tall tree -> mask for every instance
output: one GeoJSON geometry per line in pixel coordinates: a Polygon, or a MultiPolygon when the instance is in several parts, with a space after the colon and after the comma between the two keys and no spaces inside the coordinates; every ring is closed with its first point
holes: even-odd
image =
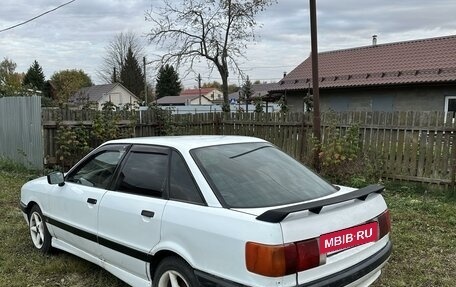
{"type": "Polygon", "coordinates": [[[107,83],[120,82],[120,76],[119,74],[123,66],[128,53],[128,50],[131,49],[135,58],[137,59],[141,59],[143,55],[144,45],[138,37],[134,33],[130,32],[123,33],[122,32],[114,36],[114,37],[105,48],[106,55],[103,58],[103,62],[98,72],[98,76],[102,79],[107,83]],[[113,71],[116,70],[116,73],[113,71]]]}
{"type": "Polygon", "coordinates": [[[179,79],[179,76],[176,70],[170,65],[167,64],[161,67],[160,67],[157,79],[156,88],[156,95],[157,99],[166,96],[179,96],[182,89],[181,83],[179,79]]]}
{"type": "Polygon", "coordinates": [[[144,76],[141,68],[138,61],[135,57],[131,48],[129,48],[123,65],[120,72],[120,82],[129,90],[136,96],[142,99],[144,98],[144,76]]]}
{"type": "Polygon", "coordinates": [[[12,96],[19,95],[22,90],[22,81],[24,74],[15,72],[17,66],[15,62],[7,58],[3,58],[5,59],[0,63],[0,96],[12,96]]]}
{"type": "Polygon", "coordinates": [[[63,70],[55,73],[51,76],[51,80],[56,90],[56,95],[57,99],[60,104],[68,102],[68,99],[77,92],[80,88],[84,87],[88,87],[93,85],[91,78],[82,70],[72,69],[74,70],[63,70]]]}
{"type": "Polygon", "coordinates": [[[36,60],[35,60],[29,68],[25,75],[22,83],[24,87],[29,88],[36,90],[43,91],[45,83],[45,77],[41,67],[36,60]]]}
{"type": "Polygon", "coordinates": [[[164,0],[164,6],[155,10],[146,11],[146,20],[152,22],[152,29],[148,35],[151,42],[155,43],[167,49],[159,61],[163,63],[187,64],[193,71],[193,65],[200,58],[206,59],[212,68],[217,69],[222,80],[222,88],[224,103],[223,109],[229,112],[228,85],[229,69],[243,74],[237,62],[237,58],[244,56],[247,43],[255,39],[254,28],[258,25],[254,17],[276,0],[195,0],[176,3],[170,0],[164,0]]]}

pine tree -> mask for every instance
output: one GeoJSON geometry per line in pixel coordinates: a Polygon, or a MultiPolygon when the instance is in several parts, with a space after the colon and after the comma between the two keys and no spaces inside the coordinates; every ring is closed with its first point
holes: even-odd
{"type": "Polygon", "coordinates": [[[248,76],[247,76],[246,80],[242,87],[242,91],[243,97],[245,101],[246,107],[246,112],[248,112],[248,104],[251,102],[251,98],[253,94],[252,84],[248,76]]]}
{"type": "Polygon", "coordinates": [[[24,87],[36,90],[43,91],[45,83],[45,77],[41,67],[36,60],[35,60],[28,70],[24,77],[23,81],[23,85],[24,87]]]}
{"type": "Polygon", "coordinates": [[[168,65],[163,66],[159,69],[159,73],[157,78],[156,89],[156,95],[158,99],[165,96],[179,96],[182,89],[180,79],[179,81],[179,76],[176,70],[172,66],[168,65]]]}
{"type": "Polygon", "coordinates": [[[129,48],[124,64],[121,68],[120,77],[120,82],[130,91],[136,96],[142,99],[144,96],[144,76],[138,61],[135,57],[131,48],[129,48]]]}

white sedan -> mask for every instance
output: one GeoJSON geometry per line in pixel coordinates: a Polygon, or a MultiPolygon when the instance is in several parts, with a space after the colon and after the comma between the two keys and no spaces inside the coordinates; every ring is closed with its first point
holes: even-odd
{"type": "Polygon", "coordinates": [[[383,186],[373,185],[360,189],[333,186],[267,141],[256,138],[232,136],[184,136],[180,137],[157,137],[114,140],[103,144],[84,158],[64,175],[59,171],[26,183],[21,189],[21,207],[29,228],[32,241],[36,249],[46,253],[55,248],[67,251],[102,267],[132,286],[176,287],[217,286],[368,286],[380,275],[381,269],[391,254],[389,211],[381,194],[383,186]]]}

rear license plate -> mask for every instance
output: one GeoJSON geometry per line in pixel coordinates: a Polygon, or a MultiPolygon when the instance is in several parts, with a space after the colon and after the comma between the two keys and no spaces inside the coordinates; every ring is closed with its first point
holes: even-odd
{"type": "Polygon", "coordinates": [[[325,234],[320,236],[320,254],[323,254],[364,244],[378,240],[378,225],[376,221],[369,223],[342,230],[330,233],[325,234]]]}

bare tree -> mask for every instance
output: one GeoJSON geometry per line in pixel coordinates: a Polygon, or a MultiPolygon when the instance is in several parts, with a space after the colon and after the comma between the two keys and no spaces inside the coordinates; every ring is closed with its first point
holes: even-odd
{"type": "Polygon", "coordinates": [[[120,73],[124,64],[129,48],[131,48],[134,57],[140,62],[143,56],[144,50],[144,45],[138,37],[132,32],[128,32],[124,33],[122,32],[115,35],[113,39],[110,42],[105,48],[106,54],[103,58],[103,62],[101,67],[98,72],[98,76],[102,79],[107,83],[117,82],[120,78],[120,73]],[[114,68],[116,71],[116,75],[114,75],[114,68]]]}
{"type": "Polygon", "coordinates": [[[164,0],[164,5],[156,10],[146,11],[146,19],[154,25],[148,35],[150,42],[157,44],[166,51],[159,59],[160,64],[169,64],[177,66],[186,65],[192,70],[194,64],[202,58],[207,60],[211,71],[214,67],[219,73],[222,80],[222,88],[224,103],[223,109],[229,112],[228,91],[228,84],[229,70],[243,74],[237,62],[239,58],[244,57],[247,43],[255,40],[256,15],[276,0],[188,0],[177,3],[170,0],[164,0]]]}

